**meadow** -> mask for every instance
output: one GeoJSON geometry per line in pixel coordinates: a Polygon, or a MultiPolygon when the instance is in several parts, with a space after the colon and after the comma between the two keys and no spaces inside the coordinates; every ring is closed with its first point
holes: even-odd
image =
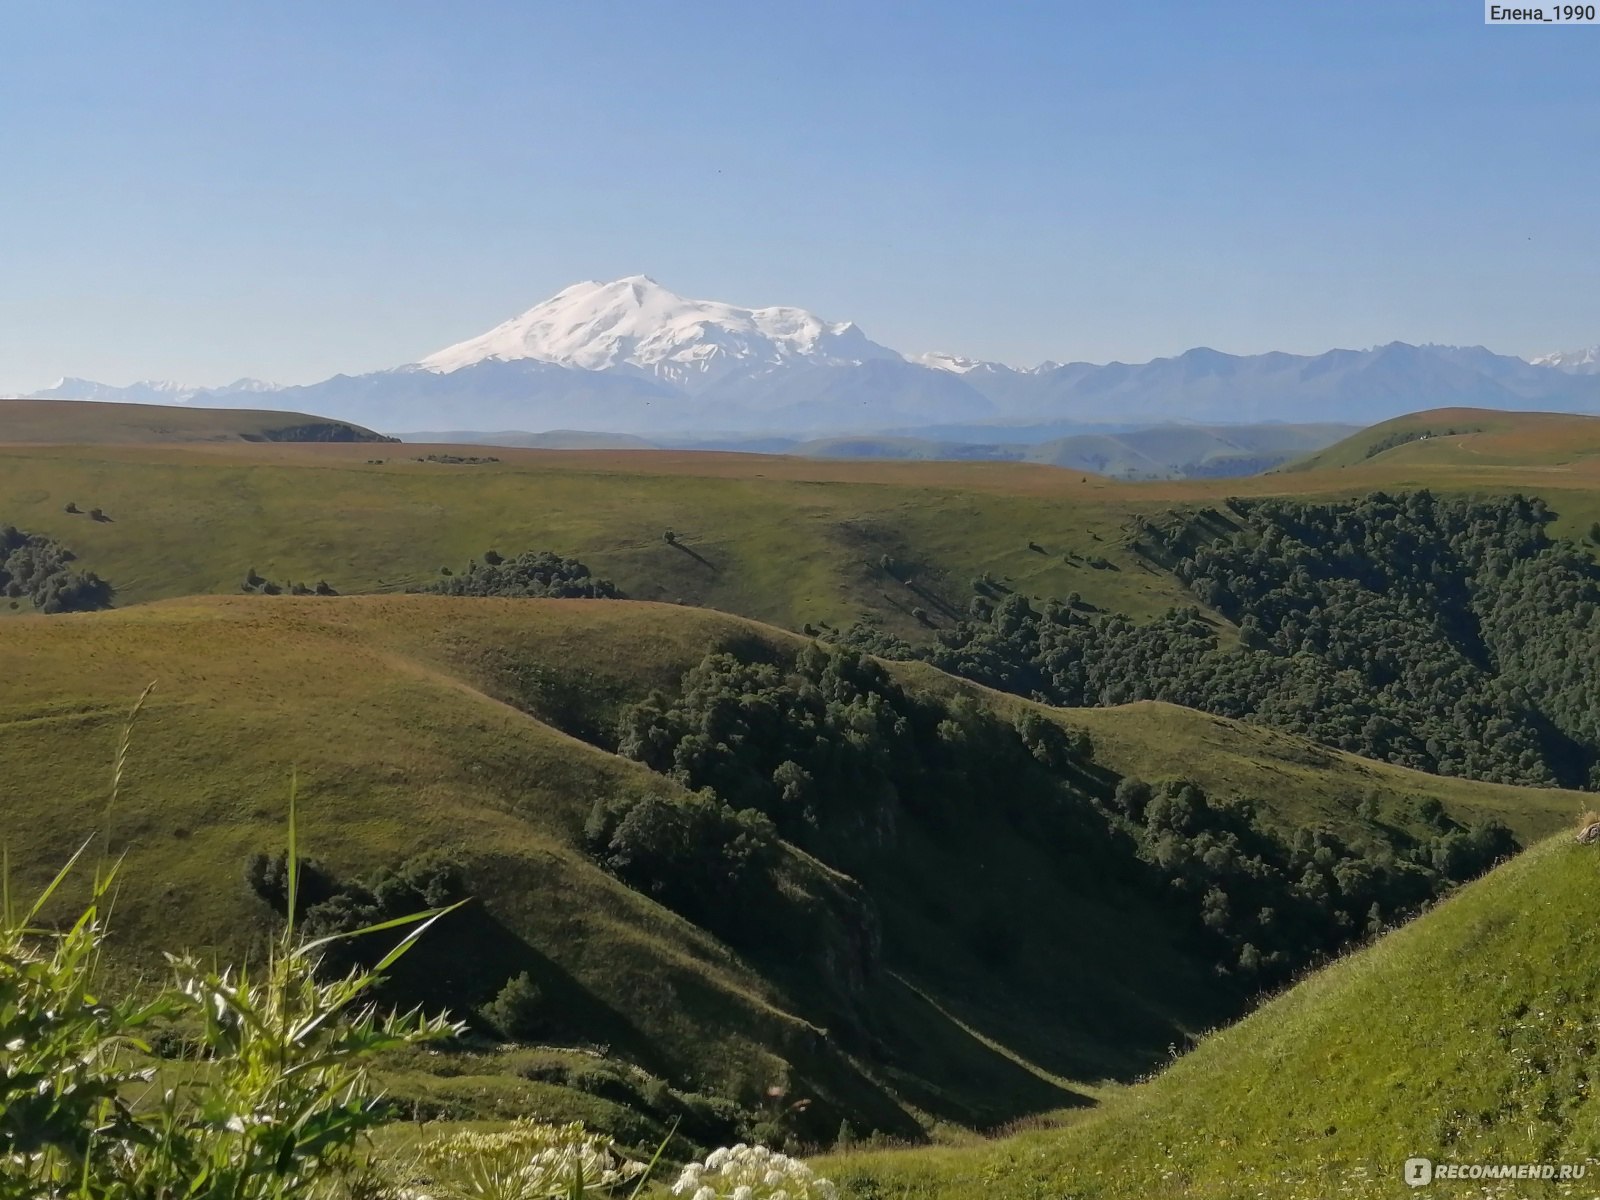
{"type": "MultiPolygon", "coordinates": [[[[1226,480],[1124,483],[1034,464],[837,461],[710,452],[497,450],[498,462],[466,465],[416,461],[437,447],[248,443],[6,446],[0,432],[0,511],[12,525],[56,538],[117,588],[120,605],[195,594],[234,593],[251,569],[272,580],[327,581],[340,592],[405,591],[488,551],[549,550],[581,559],[633,598],[715,608],[796,630],[869,618],[902,635],[949,627],[964,611],[972,579],[985,572],[1036,598],[1078,593],[1095,607],[1144,619],[1195,599],[1130,548],[1135,519],[1223,503],[1228,496],[1344,497],[1424,487],[1445,493],[1538,492],[1557,512],[1554,535],[1583,538],[1600,514],[1597,462],[1571,430],[1589,417],[1533,422],[1519,417],[1514,442],[1504,451],[1475,453],[1470,446],[1492,434],[1470,435],[1453,451],[1434,438],[1347,465],[1226,480]],[[110,520],[95,522],[63,510],[100,508],[110,520]]],[[[1473,410],[1449,410],[1433,422],[1464,421],[1473,410]]]]}

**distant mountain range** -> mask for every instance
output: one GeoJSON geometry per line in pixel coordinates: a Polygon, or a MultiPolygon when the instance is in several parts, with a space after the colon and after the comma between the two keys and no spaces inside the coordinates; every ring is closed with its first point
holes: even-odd
{"type": "Polygon", "coordinates": [[[1590,375],[1600,374],[1600,345],[1581,350],[1548,354],[1529,360],[1535,365],[1552,367],[1568,373],[1590,375]]]}
{"type": "Polygon", "coordinates": [[[1047,464],[1124,479],[1157,479],[1240,476],[1263,472],[1323,449],[1360,431],[1361,425],[1262,423],[1241,425],[1168,424],[1132,429],[1103,425],[1066,433],[1059,428],[1022,427],[934,430],[944,436],[856,434],[810,439],[769,435],[744,437],[642,437],[638,435],[569,430],[539,433],[448,430],[408,434],[405,441],[554,449],[691,449],[791,455],[821,458],[1023,462],[1047,464]],[[971,440],[974,434],[1007,434],[1012,441],[971,440]]]}
{"type": "Polygon", "coordinates": [[[187,404],[203,395],[212,403],[223,397],[242,397],[246,395],[262,395],[287,390],[283,386],[252,379],[243,379],[218,387],[191,386],[169,381],[146,380],[123,386],[110,385],[74,377],[65,377],[50,387],[25,398],[174,405],[187,404]]]}
{"type": "Polygon", "coordinates": [[[1600,348],[1525,360],[1474,347],[1418,346],[1397,342],[1367,350],[1333,350],[1315,357],[1275,353],[1239,357],[1204,348],[1142,364],[1046,363],[1027,369],[944,354],[908,356],[872,341],[853,322],[831,323],[799,308],[750,308],[681,297],[644,275],[614,281],[578,283],[482,335],[389,370],[284,388],[248,379],[214,389],[148,381],[121,388],[69,377],[34,397],[251,407],[269,402],[398,433],[424,429],[518,430],[581,429],[602,433],[824,435],[956,425],[991,427],[1023,424],[1325,422],[1368,424],[1415,410],[1448,406],[1600,412],[1600,348]]]}

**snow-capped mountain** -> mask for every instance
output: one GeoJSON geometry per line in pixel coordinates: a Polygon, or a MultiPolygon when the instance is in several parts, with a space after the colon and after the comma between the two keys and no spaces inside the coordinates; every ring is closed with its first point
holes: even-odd
{"type": "Polygon", "coordinates": [[[280,390],[279,385],[252,379],[243,379],[218,387],[195,386],[167,380],[145,380],[122,386],[106,384],[74,377],[63,377],[49,387],[33,393],[32,398],[179,405],[188,403],[201,394],[211,397],[250,394],[265,394],[280,390]]]}
{"type": "Polygon", "coordinates": [[[271,406],[317,413],[391,433],[429,429],[538,431],[560,429],[641,435],[736,434],[817,435],[996,424],[1305,421],[1371,423],[1421,409],[1455,406],[1600,412],[1600,349],[1545,357],[1533,363],[1474,347],[1391,345],[1308,356],[1277,353],[1240,356],[1202,348],[1140,364],[1045,363],[1026,369],[944,353],[907,356],[873,341],[852,322],[830,322],[798,307],[751,308],[683,297],[644,275],[576,284],[487,332],[392,369],[284,389],[247,379],[209,390],[151,381],[119,388],[68,378],[36,396],[248,407],[271,406]]]}
{"type": "Polygon", "coordinates": [[[1003,363],[966,357],[943,352],[928,352],[906,356],[907,360],[928,367],[960,375],[964,375],[977,371],[993,374],[1037,375],[1059,368],[1062,364],[1049,359],[1032,368],[1019,368],[1003,363]]]}
{"type": "Polygon", "coordinates": [[[975,369],[987,366],[996,366],[1001,364],[986,363],[982,360],[941,352],[928,352],[906,356],[907,360],[933,369],[943,370],[958,375],[963,375],[975,369]]]}
{"type": "Polygon", "coordinates": [[[448,374],[490,360],[505,362],[530,360],[590,371],[633,370],[691,391],[700,391],[731,376],[758,374],[793,365],[852,366],[875,360],[903,361],[898,353],[871,341],[852,322],[830,323],[803,309],[785,307],[749,308],[682,297],[645,275],[635,275],[608,283],[592,281],[576,284],[486,333],[431,354],[416,364],[426,370],[448,374]]]}
{"type": "Polygon", "coordinates": [[[1589,375],[1600,374],[1600,346],[1594,346],[1586,349],[1548,354],[1529,360],[1533,365],[1549,367],[1572,374],[1589,375]]]}

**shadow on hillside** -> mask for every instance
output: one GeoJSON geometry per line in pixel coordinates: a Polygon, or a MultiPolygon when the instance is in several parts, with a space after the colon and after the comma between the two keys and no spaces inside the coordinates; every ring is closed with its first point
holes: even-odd
{"type": "Polygon", "coordinates": [[[656,1074],[666,1066],[649,1037],[554,960],[523,939],[479,902],[472,902],[436,927],[390,970],[385,990],[388,997],[405,1004],[420,1004],[429,1011],[450,1010],[455,1017],[477,1023],[476,1010],[493,999],[508,980],[526,972],[540,991],[547,1020],[541,1035],[551,1040],[595,1046],[621,1055],[656,1074]]]}
{"type": "Polygon", "coordinates": [[[1227,1003],[1220,994],[1192,1001],[1173,996],[1169,1007],[1139,994],[1137,990],[1098,987],[1072,996],[1070,1006],[1058,1006],[1053,1012],[1043,996],[1022,997],[1014,1013],[949,992],[936,1000],[950,1020],[1033,1064],[1043,1073],[1068,1079],[1103,1080],[1131,1085],[1169,1064],[1175,1052],[1191,1050],[1201,1032],[1233,1022],[1241,1015],[1236,1005],[1227,1003]]]}
{"type": "Polygon", "coordinates": [[[1093,1104],[1089,1097],[1045,1076],[981,1035],[918,987],[894,973],[885,973],[876,985],[880,993],[877,1007],[885,1015],[866,1054],[902,1101],[934,1117],[988,1131],[1047,1111],[1093,1104]]]}
{"type": "MultiPolygon", "coordinates": [[[[709,1066],[661,1044],[591,988],[479,904],[471,904],[432,932],[392,970],[384,999],[404,1005],[420,1004],[429,1011],[451,1009],[455,1016],[477,1022],[476,1010],[493,998],[507,981],[525,972],[539,990],[547,1018],[536,1036],[543,1041],[590,1048],[606,1057],[635,1064],[651,1074],[694,1089],[709,1066]]],[[[713,987],[694,989],[691,975],[655,979],[639,1001],[644,1011],[676,1006],[692,1023],[724,1036],[745,1033],[788,1063],[785,1085],[790,1096],[817,1101],[809,1135],[820,1139],[832,1133],[845,1118],[858,1128],[912,1141],[921,1139],[921,1125],[882,1084],[861,1069],[825,1031],[789,1014],[756,1012],[713,987]]],[[[760,1102],[759,1095],[732,1097],[747,1105],[760,1102]]]]}
{"type": "Polygon", "coordinates": [[[680,541],[674,541],[669,544],[705,567],[713,573],[719,573],[719,568],[691,547],[680,541]]]}

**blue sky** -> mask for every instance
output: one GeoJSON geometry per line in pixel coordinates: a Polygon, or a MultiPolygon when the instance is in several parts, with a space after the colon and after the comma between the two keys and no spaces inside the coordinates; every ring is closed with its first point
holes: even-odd
{"type": "Polygon", "coordinates": [[[399,364],[487,328],[576,280],[646,272],[683,294],[750,304],[800,304],[903,350],[939,349],[1029,364],[1044,358],[1137,361],[1203,344],[1234,352],[1445,340],[1525,354],[1600,343],[1600,27],[1485,28],[1480,0],[1312,3],[972,3],[468,2],[85,3],[16,0],[0,17],[0,390],[34,389],[65,373],[120,383],[151,375],[209,384],[245,374],[294,383],[399,364]]]}

